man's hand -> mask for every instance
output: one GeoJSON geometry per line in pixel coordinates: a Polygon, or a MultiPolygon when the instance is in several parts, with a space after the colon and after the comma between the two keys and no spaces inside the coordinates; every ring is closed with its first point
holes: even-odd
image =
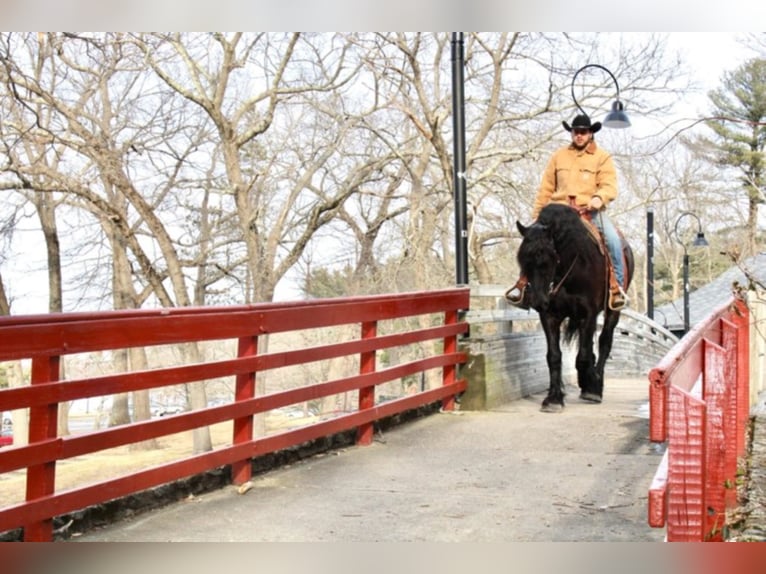
{"type": "Polygon", "coordinates": [[[593,196],[590,201],[588,205],[589,209],[596,211],[600,210],[604,205],[604,203],[601,198],[597,196],[593,196]]]}

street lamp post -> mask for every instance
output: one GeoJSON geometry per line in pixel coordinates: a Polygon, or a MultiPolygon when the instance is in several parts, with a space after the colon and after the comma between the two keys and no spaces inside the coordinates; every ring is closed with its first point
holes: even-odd
{"type": "Polygon", "coordinates": [[[646,221],[647,227],[646,250],[646,264],[647,268],[646,275],[647,305],[647,317],[654,321],[654,211],[651,205],[647,210],[647,216],[646,221]]]}
{"type": "Polygon", "coordinates": [[[464,99],[464,58],[463,33],[453,33],[451,42],[453,102],[453,177],[455,216],[456,284],[464,286],[469,284],[468,259],[467,204],[466,179],[465,122],[464,99]]]}
{"type": "Polygon", "coordinates": [[[684,315],[684,335],[690,330],[690,316],[689,295],[690,291],[689,280],[689,257],[686,244],[681,238],[679,234],[679,223],[687,216],[693,217],[697,223],[697,233],[692,245],[696,247],[704,246],[708,246],[708,243],[704,236],[702,229],[700,220],[696,214],[687,211],[681,213],[676,220],[674,228],[674,233],[676,240],[683,248],[683,293],[684,315]]]}

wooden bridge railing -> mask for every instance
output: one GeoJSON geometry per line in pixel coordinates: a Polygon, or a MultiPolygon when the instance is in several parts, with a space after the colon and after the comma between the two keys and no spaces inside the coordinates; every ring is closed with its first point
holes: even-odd
{"type": "Polygon", "coordinates": [[[651,527],[667,527],[667,541],[722,541],[727,509],[736,504],[736,479],[738,460],[746,451],[745,437],[749,414],[749,310],[742,300],[733,298],[718,308],[686,334],[650,373],[650,441],[667,443],[667,449],[649,490],[648,521],[651,527]]]}
{"type": "Polygon", "coordinates": [[[358,444],[370,444],[375,420],[440,401],[446,411],[454,407],[455,396],[466,389],[466,381],[458,378],[458,366],[467,358],[458,348],[458,337],[469,329],[461,314],[469,305],[469,290],[461,288],[426,292],[217,308],[188,308],[0,317],[0,361],[31,360],[31,385],[0,390],[0,412],[29,408],[29,444],[0,449],[0,474],[22,470],[26,472],[26,500],[0,510],[0,532],[24,528],[24,541],[51,541],[53,519],[84,508],[230,464],[233,483],[242,484],[251,478],[251,458],[356,428],[358,444]],[[58,406],[70,401],[182,384],[197,384],[219,377],[233,377],[235,389],[230,403],[71,436],[57,436],[58,406]],[[57,462],[226,421],[232,421],[233,431],[229,445],[115,478],[62,491],[56,488],[57,462]],[[237,341],[237,356],[224,360],[60,381],[61,359],[69,354],[226,339],[237,341]],[[291,405],[346,392],[358,393],[358,408],[340,416],[262,437],[253,436],[253,416],[291,405]],[[349,356],[358,369],[334,379],[256,396],[255,374],[274,369],[349,356]],[[270,334],[356,324],[360,336],[347,341],[279,352],[259,352],[258,338],[270,334]],[[376,386],[436,370],[442,385],[383,402],[376,399],[376,386]],[[378,365],[379,351],[417,346],[430,349],[415,358],[381,369],[378,365]],[[405,317],[420,321],[417,327],[403,326],[405,317]],[[386,322],[386,334],[378,334],[380,322],[386,322]]]}

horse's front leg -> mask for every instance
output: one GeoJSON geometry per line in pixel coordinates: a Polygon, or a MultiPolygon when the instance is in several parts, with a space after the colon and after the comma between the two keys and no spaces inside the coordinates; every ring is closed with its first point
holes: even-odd
{"type": "Polygon", "coordinates": [[[598,341],[599,348],[597,361],[595,367],[595,380],[593,389],[600,401],[603,394],[605,364],[609,357],[613,343],[614,331],[619,321],[620,313],[617,311],[607,310],[604,319],[604,323],[598,341]]]}
{"type": "Polygon", "coordinates": [[[596,327],[596,318],[594,317],[583,322],[578,334],[578,353],[576,359],[576,367],[578,379],[578,385],[581,391],[580,398],[592,402],[601,402],[601,393],[602,387],[601,378],[598,373],[596,367],[596,359],[593,349],[593,344],[596,327]]]}
{"type": "Polygon", "coordinates": [[[564,406],[564,391],[561,373],[562,355],[560,345],[560,332],[561,320],[556,318],[541,314],[541,322],[545,334],[547,346],[547,352],[546,356],[549,373],[549,386],[548,393],[542,404],[541,410],[545,412],[560,412],[564,406]]]}

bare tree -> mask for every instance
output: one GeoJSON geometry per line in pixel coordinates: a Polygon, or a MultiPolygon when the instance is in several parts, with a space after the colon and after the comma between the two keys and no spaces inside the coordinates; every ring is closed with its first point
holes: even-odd
{"type": "MultiPolygon", "coordinates": [[[[280,145],[274,150],[264,136],[272,128],[278,108],[299,103],[300,97],[337,90],[355,76],[354,63],[349,66],[344,45],[332,39],[304,37],[298,34],[280,36],[261,34],[249,36],[242,34],[142,35],[133,38],[154,72],[176,94],[201,110],[216,131],[222,162],[224,185],[232,197],[247,255],[243,261],[247,269],[245,301],[271,300],[277,282],[297,260],[312,234],[331,220],[338,207],[355,189],[353,179],[344,187],[332,190],[314,187],[314,183],[327,169],[327,165],[335,151],[335,142],[349,126],[349,121],[335,115],[319,132],[315,126],[310,155],[300,159],[297,165],[283,160],[299,146],[280,145]],[[279,157],[278,148],[285,148],[285,156],[279,157]],[[276,152],[266,155],[265,150],[276,152]]],[[[290,134],[290,119],[286,116],[287,133],[280,131],[278,138],[295,137],[297,143],[304,134],[290,134]]],[[[312,129],[301,122],[299,109],[298,120],[292,125],[312,129]]]]}
{"type": "MultiPolygon", "coordinates": [[[[153,288],[153,294],[166,307],[175,304],[163,283],[166,277],[171,283],[176,304],[190,305],[181,262],[170,235],[155,209],[163,198],[162,190],[173,186],[160,187],[159,194],[146,198],[137,188],[131,176],[130,152],[137,150],[137,142],[129,136],[140,132],[140,127],[130,124],[140,119],[129,110],[115,109],[115,105],[128,108],[129,95],[138,89],[136,76],[131,73],[134,60],[126,56],[124,45],[117,36],[112,41],[69,35],[37,37],[36,56],[46,60],[45,75],[31,75],[22,61],[11,60],[11,46],[30,45],[31,39],[8,37],[6,45],[9,49],[5,64],[7,82],[21,109],[27,111],[27,124],[18,125],[25,137],[16,139],[23,143],[32,141],[37,147],[20,156],[15,148],[11,151],[18,160],[13,162],[10,170],[20,182],[20,186],[44,197],[55,192],[68,194],[70,204],[81,203],[98,217],[111,239],[112,251],[123,250],[113,259],[115,304],[129,308],[140,306],[140,298],[130,291],[132,278],[126,271],[127,249],[131,249],[144,277],[153,288]],[[158,269],[147,255],[136,234],[143,225],[164,255],[165,269],[158,269]],[[74,173],[60,167],[62,157],[83,168],[74,173]],[[55,163],[43,161],[50,149],[54,151],[55,163]],[[128,207],[139,217],[131,225],[128,207]],[[48,119],[51,124],[41,125],[40,117],[48,119]],[[66,97],[71,93],[77,94],[75,98],[66,97]],[[117,86],[126,90],[119,94],[117,86]]],[[[202,406],[207,402],[200,386],[194,402],[202,406]]],[[[210,446],[209,438],[200,433],[199,441],[210,446]]],[[[147,417],[149,408],[145,408],[139,415],[147,417]]],[[[117,408],[124,407],[123,401],[116,401],[117,408]]],[[[45,207],[47,203],[38,200],[36,204],[45,207]]],[[[49,253],[58,253],[51,247],[49,241],[49,253]]]]}

